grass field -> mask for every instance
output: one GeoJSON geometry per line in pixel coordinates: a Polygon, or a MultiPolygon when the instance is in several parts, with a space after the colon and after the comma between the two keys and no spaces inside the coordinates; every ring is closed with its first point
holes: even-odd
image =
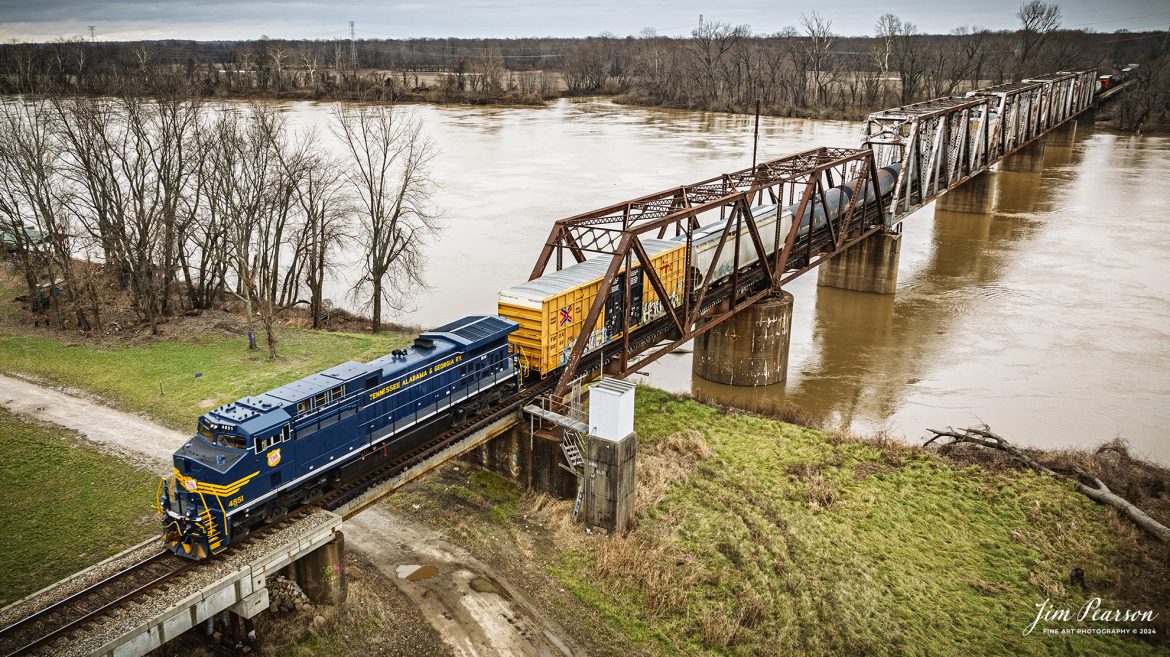
{"type": "Polygon", "coordinates": [[[157,479],[152,473],[135,467],[87,445],[77,434],[65,428],[19,416],[0,406],[0,606],[13,601],[111,555],[154,534],[157,527],[149,506],[157,479]]]}
{"type": "Polygon", "coordinates": [[[536,559],[552,578],[615,629],[624,643],[613,654],[690,655],[1137,655],[1170,653],[1166,648],[1119,636],[1023,634],[1043,600],[1076,610],[1092,596],[1102,596],[1105,608],[1137,606],[1117,597],[1125,587],[1120,555],[1138,550],[1133,530],[1064,484],[1032,473],[956,466],[937,454],[890,441],[860,441],[745,414],[728,413],[648,388],[639,388],[636,428],[639,436],[639,527],[625,537],[589,538],[565,521],[571,502],[549,503],[489,474],[435,481],[392,502],[398,509],[446,526],[483,550],[520,548],[524,559],[536,559]],[[1084,569],[1089,592],[1069,586],[1070,570],[1084,569]]]}
{"type": "Polygon", "coordinates": [[[70,343],[58,338],[40,337],[0,331],[0,371],[31,376],[58,385],[74,387],[95,393],[127,410],[144,413],[177,430],[192,430],[198,416],[214,406],[270,389],[347,360],[368,360],[408,344],[408,337],[402,333],[362,334],[323,332],[283,327],[278,330],[278,359],[269,362],[264,349],[248,352],[245,337],[216,331],[193,336],[162,339],[140,342],[111,342],[107,344],[70,343]]]}

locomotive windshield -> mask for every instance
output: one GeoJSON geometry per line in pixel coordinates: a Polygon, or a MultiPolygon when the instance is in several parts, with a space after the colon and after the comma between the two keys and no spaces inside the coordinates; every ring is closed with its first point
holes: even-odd
{"type": "Polygon", "coordinates": [[[220,434],[216,443],[218,446],[234,449],[246,449],[246,440],[240,436],[229,434],[220,434]]]}
{"type": "Polygon", "coordinates": [[[215,439],[214,435],[210,429],[202,422],[199,422],[197,431],[199,435],[209,442],[214,443],[215,439]]]}

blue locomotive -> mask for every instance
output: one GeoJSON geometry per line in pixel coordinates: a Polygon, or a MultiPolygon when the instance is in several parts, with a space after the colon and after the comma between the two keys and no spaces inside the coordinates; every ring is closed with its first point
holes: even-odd
{"type": "Polygon", "coordinates": [[[460,420],[514,393],[520,385],[518,368],[508,349],[508,335],[517,329],[516,323],[494,316],[470,316],[419,335],[412,346],[366,363],[347,362],[259,395],[247,397],[214,409],[198,419],[197,433],[174,454],[173,480],[160,482],[157,507],[162,514],[164,541],[174,553],[197,560],[220,552],[248,532],[368,470],[383,459],[407,452],[460,420]]]}

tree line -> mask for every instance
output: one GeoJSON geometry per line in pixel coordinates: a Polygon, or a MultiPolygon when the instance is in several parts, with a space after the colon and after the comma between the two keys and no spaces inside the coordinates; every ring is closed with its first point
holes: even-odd
{"type": "Polygon", "coordinates": [[[434,185],[428,168],[435,150],[416,119],[392,105],[335,105],[328,129],[342,146],[336,154],[321,148],[322,135],[313,130],[296,132],[269,101],[215,105],[177,88],[169,94],[152,98],[130,95],[108,98],[57,95],[33,98],[9,98],[0,103],[0,237],[25,286],[30,304],[62,329],[102,330],[103,309],[111,298],[124,293],[136,318],[156,333],[163,318],[237,300],[247,324],[250,348],[256,349],[255,322],[263,329],[270,358],[276,355],[275,319],[289,308],[302,305],[318,328],[326,311],[323,289],[344,245],[360,246],[361,268],[351,295],[372,310],[373,330],[418,287],[420,249],[440,228],[440,217],[431,200],[434,185]]]}
{"type": "Polygon", "coordinates": [[[771,34],[754,34],[750,27],[706,20],[686,38],[661,36],[648,29],[635,37],[507,39],[291,40],[261,38],[250,42],[193,42],[185,41],[98,43],[77,39],[45,44],[10,44],[0,47],[0,90],[28,94],[49,88],[89,94],[110,94],[128,88],[149,94],[175,77],[204,97],[242,96],[459,101],[533,101],[561,94],[620,94],[630,103],[741,112],[752,111],[758,102],[766,113],[858,117],[872,110],[962,92],[968,89],[1064,69],[1096,67],[1107,73],[1130,63],[1165,65],[1166,37],[1161,33],[1094,33],[1062,28],[1059,5],[1030,0],[1017,10],[1018,29],[996,31],[962,25],[945,34],[923,34],[913,22],[888,13],[877,19],[872,35],[848,37],[834,33],[831,21],[815,12],[799,16],[795,25],[771,34]]]}

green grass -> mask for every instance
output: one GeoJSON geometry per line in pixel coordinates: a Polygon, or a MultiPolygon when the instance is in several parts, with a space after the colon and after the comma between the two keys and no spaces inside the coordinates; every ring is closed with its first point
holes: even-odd
{"type": "MultiPolygon", "coordinates": [[[[1141,549],[1130,527],[1063,483],[1033,473],[958,466],[938,454],[892,441],[863,441],[746,414],[730,413],[648,388],[637,389],[638,474],[640,490],[661,501],[640,511],[636,530],[623,537],[586,537],[564,520],[571,502],[552,507],[496,475],[447,473],[392,498],[392,506],[438,524],[467,545],[498,560],[513,551],[574,595],[578,607],[561,618],[598,617],[606,629],[592,641],[597,654],[698,655],[962,655],[1170,655],[1165,645],[1148,644],[1132,636],[1024,634],[1042,601],[1076,610],[1094,595],[1104,598],[1103,608],[1150,609],[1148,605],[1126,602],[1128,555],[1141,549]],[[1067,584],[1073,568],[1085,570],[1089,594],[1067,584]]],[[[572,631],[597,633],[587,624],[572,631]]]]}
{"type": "Polygon", "coordinates": [[[101,346],[80,343],[73,346],[59,339],[0,333],[0,371],[33,376],[60,385],[88,390],[112,401],[125,409],[147,414],[176,430],[192,430],[196,418],[211,407],[270,389],[347,360],[370,360],[409,343],[407,336],[401,333],[355,334],[280,328],[278,332],[278,359],[269,362],[261,340],[261,350],[248,351],[245,337],[211,333],[191,337],[154,340],[143,344],[117,343],[101,346]]]}
{"type": "Polygon", "coordinates": [[[155,518],[148,508],[158,479],[151,473],[103,453],[84,443],[76,433],[62,427],[28,419],[0,407],[0,605],[9,603],[149,537],[156,529],[155,518]]]}
{"type": "Polygon", "coordinates": [[[1107,511],[1054,480],[1027,472],[993,473],[976,467],[956,468],[932,452],[834,438],[820,432],[749,415],[725,415],[713,408],[639,387],[636,427],[643,451],[669,435],[698,430],[715,455],[701,462],[687,485],[674,487],[662,503],[646,511],[626,550],[599,551],[595,546],[568,550],[552,563],[552,573],[581,599],[603,611],[631,640],[673,654],[908,655],[1053,655],[1070,654],[1125,655],[1156,654],[1158,649],[1129,637],[1022,635],[1036,614],[1035,605],[1050,597],[1054,606],[1077,609],[1087,597],[1066,585],[1071,568],[1084,568],[1090,587],[1110,605],[1109,589],[1115,576],[1114,553],[1125,540],[1110,522],[1107,511]],[[638,560],[638,553],[654,555],[654,564],[638,560]]]}

